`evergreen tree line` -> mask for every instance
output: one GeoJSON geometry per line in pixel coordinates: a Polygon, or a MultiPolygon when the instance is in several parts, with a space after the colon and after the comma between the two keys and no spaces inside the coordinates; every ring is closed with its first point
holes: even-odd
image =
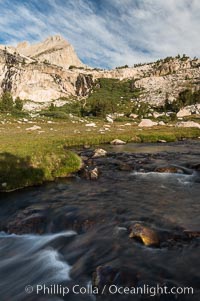
{"type": "Polygon", "coordinates": [[[200,103],[200,90],[198,90],[194,92],[191,91],[193,90],[187,89],[181,92],[180,92],[178,97],[175,101],[171,102],[168,100],[168,96],[166,94],[166,98],[164,107],[164,111],[169,111],[176,112],[176,113],[181,109],[186,106],[188,106],[200,103]]]}
{"type": "Polygon", "coordinates": [[[0,111],[3,112],[10,112],[8,113],[17,112],[21,112],[23,108],[23,102],[18,96],[14,101],[12,96],[10,92],[5,92],[1,95],[0,100],[0,111]]]}

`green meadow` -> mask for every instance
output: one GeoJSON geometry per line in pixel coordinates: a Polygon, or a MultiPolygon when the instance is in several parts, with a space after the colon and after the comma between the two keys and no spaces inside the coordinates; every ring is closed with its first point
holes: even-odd
{"type": "Polygon", "coordinates": [[[2,114],[0,118],[0,191],[8,191],[19,188],[40,184],[46,181],[51,181],[59,177],[66,177],[78,171],[81,166],[81,159],[72,151],[73,147],[86,145],[93,146],[109,143],[114,139],[118,138],[127,142],[157,142],[160,140],[164,140],[168,142],[179,140],[185,138],[196,138],[200,137],[200,129],[194,128],[181,128],[166,126],[159,126],[151,128],[144,128],[140,129],[134,122],[116,122],[109,124],[99,119],[84,120],[84,122],[63,120],[38,117],[39,118],[16,118],[2,114]],[[95,127],[86,125],[91,123],[95,123],[95,127]]]}

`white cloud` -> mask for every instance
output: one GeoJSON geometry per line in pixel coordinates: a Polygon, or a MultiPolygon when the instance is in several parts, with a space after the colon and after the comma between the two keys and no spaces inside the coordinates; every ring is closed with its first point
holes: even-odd
{"type": "MultiPolygon", "coordinates": [[[[1,35],[7,44],[14,43],[23,40],[40,40],[45,38],[49,35],[60,33],[73,45],[81,59],[87,63],[99,66],[108,66],[112,67],[127,64],[132,65],[138,62],[150,61],[167,56],[185,53],[191,56],[199,56],[200,48],[199,30],[200,26],[200,2],[197,0],[170,0],[166,1],[156,0],[101,0],[102,10],[98,9],[95,5],[95,1],[85,0],[74,0],[62,1],[63,5],[57,0],[48,0],[44,2],[48,6],[49,12],[41,9],[39,12],[30,0],[27,5],[16,3],[11,6],[5,4],[10,1],[0,1],[0,27],[1,35]]],[[[43,3],[38,0],[38,4],[43,3]]]]}

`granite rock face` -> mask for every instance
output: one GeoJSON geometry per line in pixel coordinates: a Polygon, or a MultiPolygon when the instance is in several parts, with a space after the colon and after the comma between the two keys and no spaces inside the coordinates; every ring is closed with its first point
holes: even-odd
{"type": "Polygon", "coordinates": [[[162,61],[156,63],[150,64],[151,68],[150,75],[146,74],[142,77],[136,80],[135,85],[138,88],[142,88],[145,92],[142,97],[144,102],[148,102],[153,105],[158,105],[163,104],[166,98],[171,102],[176,99],[179,93],[189,87],[195,90],[199,88],[200,76],[200,60],[187,58],[183,61],[182,59],[176,58],[171,58],[168,62],[162,61]]]}
{"type": "Polygon", "coordinates": [[[80,61],[73,48],[65,39],[58,35],[54,35],[56,36],[51,36],[46,39],[45,41],[31,45],[27,42],[25,42],[19,43],[15,49],[16,52],[20,54],[31,58],[35,60],[40,62],[44,62],[67,68],[70,66],[77,66],[82,67],[84,66],[82,62],[80,61]]]}
{"type": "Polygon", "coordinates": [[[22,42],[15,47],[9,46],[0,46],[0,93],[7,91],[11,92],[14,98],[19,97],[26,100],[24,108],[28,110],[35,110],[50,106],[51,101],[56,101],[58,106],[64,104],[59,99],[71,96],[79,98],[86,97],[90,93],[96,80],[100,78],[113,78],[121,80],[131,80],[132,86],[142,91],[138,97],[139,102],[148,102],[149,104],[157,106],[163,104],[167,96],[169,101],[175,100],[180,92],[189,87],[194,90],[199,89],[200,77],[200,59],[180,58],[171,58],[152,63],[140,65],[134,67],[113,69],[114,70],[97,70],[84,65],[77,56],[72,46],[60,36],[53,36],[48,38],[43,42],[31,45],[26,42],[22,42]]]}
{"type": "Polygon", "coordinates": [[[26,100],[24,108],[28,110],[37,109],[47,106],[53,101],[62,97],[67,97],[72,95],[86,96],[93,83],[91,75],[82,75],[81,70],[72,71],[57,65],[48,63],[45,61],[36,61],[31,58],[24,56],[6,49],[0,49],[0,94],[6,91],[11,92],[14,98],[19,96],[21,99],[26,100]]]}

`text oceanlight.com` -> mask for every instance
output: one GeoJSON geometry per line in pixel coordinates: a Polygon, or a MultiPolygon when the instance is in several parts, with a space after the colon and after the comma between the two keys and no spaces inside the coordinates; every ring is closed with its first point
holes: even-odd
{"type": "Polygon", "coordinates": [[[170,295],[168,294],[177,295],[193,295],[195,290],[191,287],[172,287],[156,285],[157,286],[150,286],[145,284],[141,286],[133,287],[120,286],[112,285],[104,285],[101,289],[97,287],[90,285],[82,286],[77,284],[71,287],[59,285],[57,284],[48,286],[44,284],[42,285],[38,285],[34,286],[28,285],[25,287],[25,291],[28,295],[34,293],[38,295],[60,295],[64,297],[69,294],[82,295],[92,294],[95,295],[109,294],[112,295],[147,295],[151,296],[162,295],[170,295]]]}

